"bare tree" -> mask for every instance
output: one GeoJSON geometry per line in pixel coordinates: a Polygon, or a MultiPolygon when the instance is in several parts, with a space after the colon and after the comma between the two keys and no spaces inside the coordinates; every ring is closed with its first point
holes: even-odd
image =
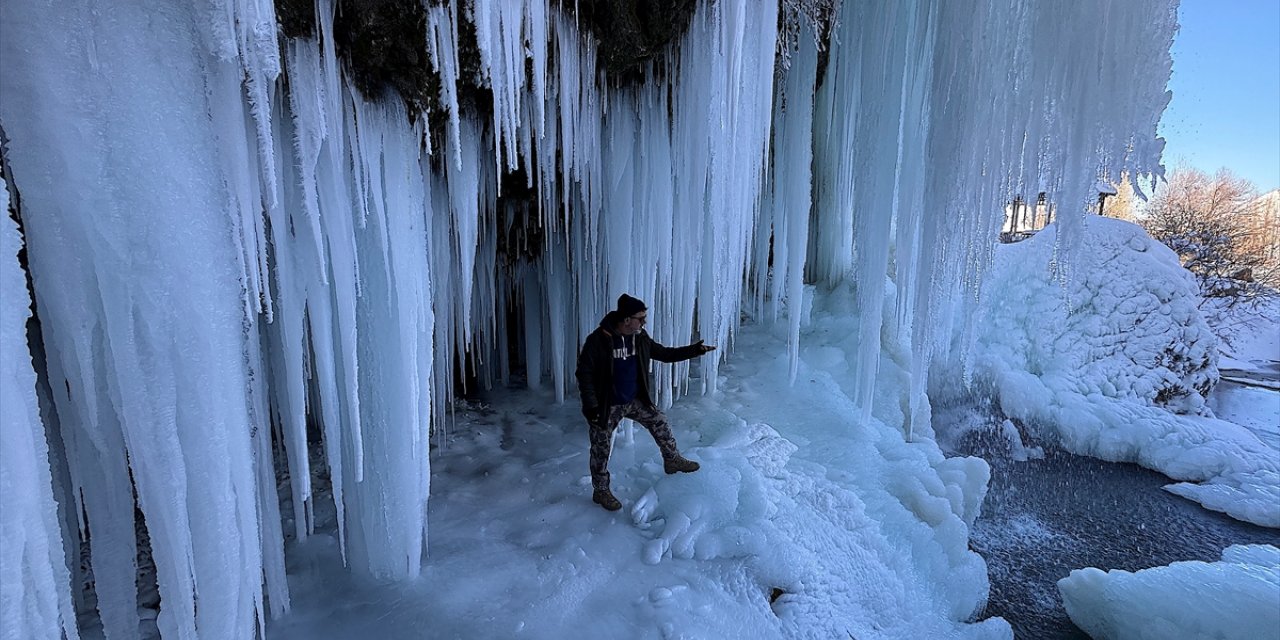
{"type": "Polygon", "coordinates": [[[1177,169],[1170,174],[1167,183],[1148,204],[1140,222],[1153,237],[1170,247],[1178,254],[1184,267],[1196,275],[1203,298],[1224,298],[1229,305],[1275,295],[1280,284],[1280,265],[1268,255],[1257,240],[1256,208],[1257,191],[1252,183],[1224,169],[1212,176],[1197,169],[1177,169]]]}
{"type": "Polygon", "coordinates": [[[1112,185],[1117,192],[1106,199],[1102,213],[1106,216],[1132,222],[1137,222],[1136,194],[1129,176],[1127,173],[1121,176],[1120,182],[1112,185]]]}

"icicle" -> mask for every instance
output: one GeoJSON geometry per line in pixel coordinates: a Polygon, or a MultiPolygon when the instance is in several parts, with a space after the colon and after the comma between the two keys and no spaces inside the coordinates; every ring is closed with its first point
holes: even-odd
{"type": "MultiPolygon", "coordinates": [[[[23,241],[13,220],[0,221],[0,330],[0,404],[5,408],[0,423],[0,497],[0,564],[7,568],[0,580],[3,608],[0,612],[0,635],[7,638],[78,639],[75,613],[72,609],[70,579],[63,553],[62,534],[58,522],[49,463],[49,451],[36,397],[36,378],[26,337],[27,319],[31,314],[26,278],[17,256],[23,241]]],[[[0,185],[0,210],[8,210],[8,191],[0,185]]]]}
{"type": "Polygon", "coordinates": [[[201,13],[190,8],[113,4],[111,27],[101,26],[86,7],[56,5],[4,7],[4,56],[16,71],[0,71],[0,114],[13,137],[12,156],[16,179],[23,184],[28,238],[37,299],[50,316],[46,335],[70,393],[54,394],[72,463],[93,472],[81,479],[94,543],[104,547],[94,560],[104,624],[124,638],[135,633],[133,490],[149,530],[163,604],[158,623],[162,632],[173,637],[250,637],[258,621],[263,572],[246,391],[242,284],[234,266],[241,250],[227,211],[226,182],[210,159],[219,157],[205,90],[211,61],[197,48],[161,29],[196,29],[201,13]],[[83,42],[93,42],[97,55],[112,62],[101,66],[81,55],[83,42]]]}
{"type": "MultiPolygon", "coordinates": [[[[498,0],[476,0],[470,4],[470,19],[475,26],[482,71],[494,95],[493,116],[493,137],[496,167],[500,173],[518,169],[517,134],[520,123],[520,97],[523,92],[525,79],[525,50],[523,29],[524,9],[521,3],[498,0]]],[[[545,33],[545,25],[539,28],[545,33]]]]}
{"type": "Polygon", "coordinates": [[[445,107],[448,111],[450,137],[445,147],[450,153],[455,168],[461,169],[460,115],[457,94],[457,87],[459,63],[457,57],[457,2],[449,2],[427,7],[428,33],[428,50],[435,68],[441,79],[441,92],[445,107]]]}
{"type": "Polygon", "coordinates": [[[543,329],[544,306],[543,301],[543,290],[536,271],[527,265],[522,268],[523,280],[521,287],[523,294],[524,337],[525,346],[526,378],[529,388],[536,389],[541,388],[543,329]]]}
{"type": "Polygon", "coordinates": [[[798,50],[794,53],[781,90],[786,104],[775,103],[774,140],[774,168],[775,200],[772,204],[776,214],[774,225],[774,282],[772,298],[776,302],[784,292],[787,301],[789,328],[789,382],[794,383],[798,372],[799,334],[803,310],[803,281],[810,214],[812,185],[811,163],[796,160],[811,157],[813,148],[812,123],[818,52],[814,37],[806,23],[799,36],[798,50]]]}

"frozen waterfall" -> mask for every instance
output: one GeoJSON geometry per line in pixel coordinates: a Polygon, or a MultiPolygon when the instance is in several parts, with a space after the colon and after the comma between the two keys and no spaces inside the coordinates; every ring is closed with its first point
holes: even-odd
{"type": "MultiPolygon", "coordinates": [[[[794,361],[804,283],[856,283],[862,340],[856,369],[861,409],[869,416],[882,340],[904,340],[912,352],[913,400],[904,438],[929,430],[924,380],[956,303],[975,298],[1007,200],[1042,192],[1059,205],[1066,271],[1073,234],[1098,177],[1159,173],[1162,144],[1154,132],[1167,98],[1174,6],[1169,1],[1042,3],[1020,0],[843,1],[832,16],[804,12],[822,2],[702,1],[673,49],[647,63],[644,84],[613,83],[596,65],[596,38],[557,2],[501,0],[425,3],[424,62],[439,79],[438,108],[417,114],[395,95],[371,97],[358,91],[335,46],[335,0],[317,0],[311,37],[282,36],[271,1],[227,0],[168,3],[41,0],[0,4],[0,121],[6,136],[43,342],[27,346],[22,324],[29,312],[13,224],[0,230],[4,497],[0,629],[4,637],[74,637],[80,544],[87,539],[106,638],[137,637],[135,504],[148,530],[163,606],[158,626],[166,638],[249,638],[287,607],[282,522],[301,540],[314,528],[313,464],[322,463],[331,483],[344,557],[355,570],[394,580],[419,575],[425,549],[431,436],[442,432],[457,380],[504,381],[516,371],[565,399],[578,344],[622,291],[649,301],[655,338],[670,345],[703,338],[727,358],[743,312],[788,320],[794,361]],[[492,98],[488,112],[463,98],[472,82],[492,98]],[[285,477],[293,513],[280,513],[277,479],[285,477]],[[47,379],[47,407],[36,402],[36,372],[47,379]],[[897,306],[882,313],[887,285],[897,287],[897,306]]],[[[690,389],[686,364],[656,372],[661,404],[690,389]]],[[[706,359],[693,392],[715,392],[718,361],[706,359]]]]}

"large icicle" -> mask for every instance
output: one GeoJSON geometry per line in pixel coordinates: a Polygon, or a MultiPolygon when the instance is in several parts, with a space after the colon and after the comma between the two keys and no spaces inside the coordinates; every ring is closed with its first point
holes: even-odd
{"type": "Polygon", "coordinates": [[[65,377],[52,383],[58,412],[71,464],[93,472],[79,484],[101,494],[84,493],[96,564],[103,562],[97,585],[108,637],[131,637],[135,632],[132,482],[148,527],[164,607],[157,622],[165,637],[253,637],[261,614],[263,568],[246,392],[243,290],[224,183],[220,180],[205,88],[208,65],[221,64],[191,45],[190,34],[202,26],[200,10],[125,2],[104,13],[82,3],[3,5],[0,47],[6,63],[0,71],[0,114],[10,135],[15,180],[23,186],[26,230],[37,302],[49,316],[43,327],[51,370],[65,377]],[[124,551],[114,572],[108,559],[124,551]]]}
{"type": "Polygon", "coordinates": [[[429,392],[433,355],[430,341],[435,323],[430,308],[430,270],[426,250],[426,222],[432,216],[418,152],[423,130],[404,126],[408,115],[394,101],[386,108],[355,102],[363,130],[382,134],[362,136],[358,157],[365,158],[370,179],[366,196],[385,216],[374,217],[356,233],[356,248],[364,283],[357,307],[360,364],[361,417],[365,424],[378,426],[364,429],[364,475],[359,482],[350,474],[342,479],[350,506],[348,528],[352,557],[359,567],[376,576],[399,578],[418,576],[425,544],[427,495],[429,486],[428,435],[430,421],[429,392]]]}
{"type": "MultiPolygon", "coordinates": [[[[773,181],[772,222],[773,279],[770,294],[774,305],[785,296],[788,307],[789,363],[790,382],[795,383],[799,360],[799,337],[803,311],[804,268],[812,197],[811,163],[796,160],[812,157],[813,142],[812,127],[818,53],[814,35],[806,23],[798,38],[798,50],[793,53],[780,90],[780,99],[775,101],[772,176],[773,181]]],[[[767,261],[767,256],[756,256],[759,261],[767,261]]],[[[766,273],[763,262],[756,267],[766,273]]]]}
{"type": "MultiPolygon", "coordinates": [[[[17,257],[23,241],[13,220],[0,220],[0,406],[5,407],[0,419],[0,499],[0,566],[6,568],[0,576],[0,637],[57,640],[78,638],[71,598],[70,577],[63,550],[63,541],[53,494],[48,445],[36,395],[36,378],[27,344],[27,320],[31,313],[26,277],[17,257]]],[[[8,210],[8,191],[0,185],[0,210],[8,210]]]]}

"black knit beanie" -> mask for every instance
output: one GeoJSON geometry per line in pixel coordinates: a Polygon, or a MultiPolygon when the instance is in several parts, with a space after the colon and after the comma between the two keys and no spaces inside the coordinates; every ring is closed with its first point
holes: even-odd
{"type": "Polygon", "coordinates": [[[634,315],[640,312],[647,310],[647,307],[643,301],[624,293],[617,299],[617,313],[620,320],[634,315]]]}

